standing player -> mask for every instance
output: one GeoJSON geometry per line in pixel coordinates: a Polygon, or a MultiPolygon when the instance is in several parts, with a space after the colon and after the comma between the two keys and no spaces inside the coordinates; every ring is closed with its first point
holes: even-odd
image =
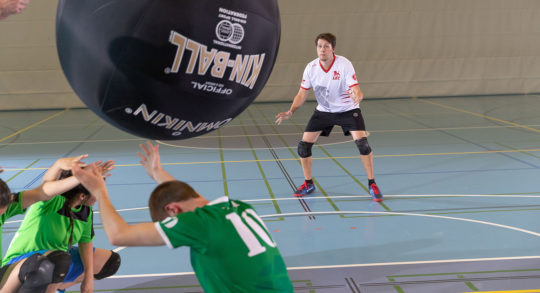
{"type": "Polygon", "coordinates": [[[374,180],[373,161],[373,156],[371,148],[368,143],[364,122],[359,105],[363,98],[363,94],[359,88],[354,69],[350,61],[343,56],[335,55],[336,37],[328,32],[317,35],[315,41],[318,58],[309,63],[304,70],[302,82],[299,91],[295,97],[289,111],[280,113],[276,115],[278,125],[284,120],[289,119],[292,115],[305,101],[309,91],[312,87],[317,100],[318,105],[307,125],[301,141],[298,145],[298,153],[300,157],[305,180],[304,184],[295,191],[294,196],[302,196],[313,192],[315,188],[312,178],[312,147],[320,135],[328,137],[334,125],[340,125],[346,136],[351,135],[361,154],[361,159],[368,178],[369,191],[373,201],[383,201],[383,196],[374,180]]]}
{"type": "Polygon", "coordinates": [[[149,176],[159,183],[150,196],[149,207],[152,222],[130,225],[117,213],[109,198],[105,183],[98,169],[91,165],[85,169],[74,166],[73,173],[89,191],[97,197],[102,221],[106,233],[112,245],[125,246],[153,246],[166,245],[170,248],[190,246],[191,264],[205,293],[254,293],[283,293],[294,292],[284,262],[276,245],[262,221],[249,204],[223,197],[210,202],[195,191],[186,183],[178,181],[161,168],[158,146],[148,145],[141,145],[144,154],[138,153],[139,157],[149,176]]]}

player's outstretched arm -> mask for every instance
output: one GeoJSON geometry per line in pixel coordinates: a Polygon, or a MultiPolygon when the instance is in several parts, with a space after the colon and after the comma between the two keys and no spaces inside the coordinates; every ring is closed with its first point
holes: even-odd
{"type": "Polygon", "coordinates": [[[34,203],[40,201],[46,201],[57,195],[67,191],[73,188],[79,184],[79,181],[74,177],[73,176],[60,180],[46,182],[41,184],[36,188],[24,191],[22,198],[22,207],[25,209],[34,203]]]}
{"type": "MultiPolygon", "coordinates": [[[[25,191],[22,196],[22,204],[23,208],[27,208],[34,203],[40,201],[46,201],[57,195],[61,194],[71,189],[80,184],[79,180],[75,176],[71,176],[60,180],[49,181],[45,181],[35,188],[25,191]]],[[[103,163],[100,160],[94,163],[101,173],[103,177],[107,177],[111,175],[109,172],[114,168],[114,161],[110,160],[103,163]]],[[[72,166],[76,165],[79,166],[87,165],[78,161],[74,160],[72,166]]],[[[67,159],[73,159],[72,157],[67,159]]],[[[62,171],[62,168],[58,169],[62,171]]]]}
{"type": "Polygon", "coordinates": [[[137,152],[137,154],[141,160],[140,163],[145,169],[148,175],[153,179],[159,184],[163,182],[176,180],[175,178],[163,169],[160,160],[159,145],[154,145],[149,141],[145,144],[140,144],[141,151],[137,152]]]}
{"type": "Polygon", "coordinates": [[[81,166],[87,166],[82,160],[88,157],[88,154],[84,154],[79,156],[73,157],[67,157],[58,159],[45,173],[42,178],[42,182],[52,181],[56,181],[61,171],[66,170],[71,170],[73,164],[78,164],[81,166]]]}
{"type": "Polygon", "coordinates": [[[129,225],[118,213],[115,209],[110,200],[103,176],[95,164],[90,164],[87,168],[83,169],[76,165],[73,166],[73,175],[87,188],[89,192],[96,196],[98,202],[100,215],[106,234],[111,244],[119,246],[157,246],[166,244],[152,222],[144,223],[133,225],[129,225]]]}
{"type": "Polygon", "coordinates": [[[282,121],[289,119],[296,110],[303,105],[307,98],[308,91],[306,89],[300,88],[299,91],[295,97],[292,104],[290,108],[287,112],[283,112],[279,113],[275,116],[276,119],[275,124],[280,125],[282,121]]]}

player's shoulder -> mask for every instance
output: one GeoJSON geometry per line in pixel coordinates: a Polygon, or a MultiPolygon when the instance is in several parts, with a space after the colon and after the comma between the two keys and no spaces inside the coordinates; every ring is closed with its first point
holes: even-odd
{"type": "Polygon", "coordinates": [[[319,64],[319,58],[317,58],[311,61],[307,64],[306,68],[316,68],[319,64]]]}
{"type": "Polygon", "coordinates": [[[335,55],[335,63],[336,63],[340,64],[339,63],[348,65],[352,65],[352,62],[347,58],[343,56],[339,55],[335,55]]]}

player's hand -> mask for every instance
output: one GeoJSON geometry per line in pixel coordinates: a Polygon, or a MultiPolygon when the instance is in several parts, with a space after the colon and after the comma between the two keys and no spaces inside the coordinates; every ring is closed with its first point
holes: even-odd
{"type": "Polygon", "coordinates": [[[149,141],[146,142],[148,143],[139,145],[142,151],[137,152],[137,154],[141,160],[140,163],[145,169],[147,173],[152,179],[157,180],[156,176],[161,168],[160,156],[159,151],[159,145],[154,145],[149,141]]]}
{"type": "Polygon", "coordinates": [[[104,179],[105,178],[111,176],[110,171],[114,169],[115,168],[113,160],[109,160],[103,163],[102,161],[100,161],[96,162],[97,167],[101,169],[100,171],[104,179]]]}
{"type": "Polygon", "coordinates": [[[275,116],[276,120],[275,123],[278,125],[280,125],[282,121],[289,119],[292,115],[293,113],[290,111],[286,111],[288,112],[282,112],[278,114],[275,116]]]}
{"type": "Polygon", "coordinates": [[[2,19],[10,15],[20,13],[28,5],[29,1],[30,0],[0,0],[0,19],[2,19]]]}
{"type": "Polygon", "coordinates": [[[2,173],[4,171],[0,165],[0,173],[2,173]]]}
{"type": "Polygon", "coordinates": [[[95,192],[98,192],[104,188],[106,189],[105,181],[103,177],[102,168],[98,167],[98,164],[95,162],[83,169],[77,164],[73,165],[72,171],[74,175],[85,188],[93,194],[97,196],[95,192]]]}
{"type": "Polygon", "coordinates": [[[94,280],[89,278],[84,278],[82,282],[80,287],[81,291],[81,293],[92,293],[93,291],[94,284],[94,280]]]}
{"type": "Polygon", "coordinates": [[[71,170],[73,166],[74,165],[78,165],[82,167],[86,166],[86,163],[81,161],[89,156],[87,155],[89,154],[85,154],[75,157],[71,157],[61,158],[56,161],[57,166],[61,169],[64,170],[71,170]]]}

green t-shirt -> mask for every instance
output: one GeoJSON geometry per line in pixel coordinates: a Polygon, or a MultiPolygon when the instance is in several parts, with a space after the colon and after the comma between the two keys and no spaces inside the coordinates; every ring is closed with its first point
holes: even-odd
{"type": "Polygon", "coordinates": [[[29,252],[41,250],[58,250],[67,251],[68,249],[71,230],[69,209],[73,210],[73,234],[72,243],[87,243],[91,242],[94,236],[93,223],[93,212],[91,207],[82,205],[77,208],[70,208],[66,203],[65,197],[58,195],[47,201],[34,203],[28,210],[22,223],[11,243],[2,262],[2,267],[11,259],[29,252]]]}
{"type": "MultiPolygon", "coordinates": [[[[10,203],[5,213],[1,215],[0,216],[0,226],[1,228],[6,221],[6,220],[14,216],[21,214],[23,214],[25,211],[22,206],[22,196],[23,192],[21,192],[17,195],[14,195],[16,200],[14,202],[10,203]]],[[[1,238],[2,234],[0,230],[0,256],[1,258],[2,246],[1,248],[2,243],[1,238]]]]}
{"type": "Polygon", "coordinates": [[[161,222],[156,222],[155,226],[170,249],[182,246],[189,246],[191,253],[191,263],[201,285],[206,293],[242,293],[264,293],[277,292],[282,293],[293,292],[293,288],[287,272],[285,264],[277,247],[267,230],[263,222],[250,205],[236,200],[230,200],[226,197],[222,197],[192,212],[182,213],[172,218],[168,218],[161,222]]]}

